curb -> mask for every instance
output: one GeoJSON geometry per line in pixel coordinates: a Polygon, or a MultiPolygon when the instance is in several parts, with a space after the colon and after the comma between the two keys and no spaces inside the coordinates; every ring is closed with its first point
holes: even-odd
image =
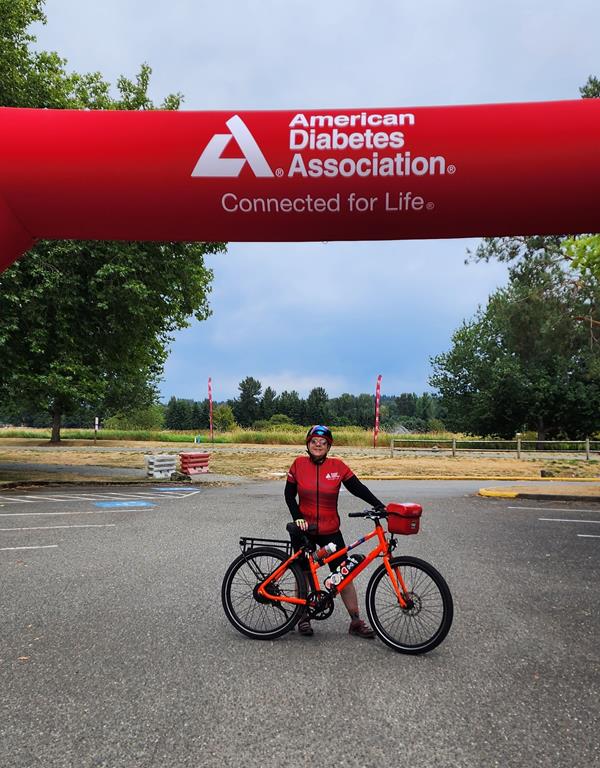
{"type": "Polygon", "coordinates": [[[501,498],[537,500],[546,501],[572,501],[595,502],[600,502],[600,496],[596,495],[581,495],[576,493],[568,494],[556,494],[523,492],[514,492],[481,488],[478,492],[478,496],[493,498],[501,498]]]}
{"type": "Polygon", "coordinates": [[[483,497],[500,498],[516,498],[520,495],[516,492],[506,491],[500,491],[502,490],[495,491],[491,489],[487,489],[483,488],[478,491],[478,495],[483,497]]]}

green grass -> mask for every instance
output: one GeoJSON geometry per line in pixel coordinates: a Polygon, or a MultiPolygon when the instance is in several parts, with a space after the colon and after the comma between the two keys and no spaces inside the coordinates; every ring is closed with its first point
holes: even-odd
{"type": "MultiPolygon", "coordinates": [[[[458,449],[474,447],[478,450],[516,450],[516,441],[489,440],[480,446],[472,446],[473,437],[445,432],[420,434],[392,435],[381,431],[378,437],[378,447],[389,447],[392,438],[402,441],[398,444],[406,448],[425,448],[436,445],[440,448],[450,449],[454,438],[458,449]]],[[[214,434],[214,443],[267,445],[271,444],[299,446],[304,443],[307,428],[285,425],[281,428],[275,427],[259,431],[239,428],[232,431],[214,434]]],[[[166,430],[157,431],[143,430],[115,430],[103,429],[98,432],[97,440],[128,441],[148,441],[168,443],[194,443],[194,436],[201,435],[201,444],[211,443],[208,430],[174,432],[166,430]]],[[[359,427],[341,427],[333,429],[336,446],[373,447],[373,432],[359,427]]],[[[50,429],[33,429],[1,428],[0,437],[40,440],[50,440],[51,433],[50,429]]],[[[94,431],[89,429],[62,429],[61,434],[62,440],[94,440],[94,431]]],[[[584,451],[585,441],[566,441],[547,445],[553,451],[584,451]]],[[[522,451],[534,452],[543,446],[523,441],[522,451]]],[[[593,441],[590,448],[595,451],[600,450],[600,442],[593,441]]]]}
{"type": "MultiPolygon", "coordinates": [[[[178,433],[167,431],[125,430],[99,430],[97,434],[97,440],[151,441],[170,442],[188,442],[193,443],[196,432],[178,433]]],[[[0,429],[0,438],[10,438],[50,440],[52,430],[46,429],[0,429]]],[[[78,429],[61,429],[61,440],[93,440],[95,436],[94,430],[78,429]]],[[[219,435],[215,437],[215,442],[230,442],[219,435]]]]}
{"type": "MultiPolygon", "coordinates": [[[[249,429],[237,429],[230,432],[214,433],[214,443],[302,445],[307,431],[306,427],[291,428],[286,425],[283,429],[274,428],[262,431],[256,431],[249,429]]],[[[106,440],[123,441],[143,441],[193,443],[196,435],[202,436],[201,444],[211,442],[208,430],[173,432],[165,430],[158,431],[140,430],[115,430],[101,429],[97,435],[98,441],[106,440]]],[[[333,429],[335,444],[340,446],[373,447],[373,432],[357,427],[341,427],[333,429]]],[[[1,428],[0,438],[11,438],[45,440],[50,440],[51,433],[50,429],[33,429],[1,428]]],[[[452,435],[448,433],[436,433],[424,435],[407,435],[402,438],[412,438],[420,443],[436,443],[441,444],[452,440],[452,435]]],[[[83,429],[61,429],[62,440],[94,440],[94,431],[83,429]]],[[[378,438],[378,447],[389,447],[392,435],[380,431],[378,438]]]]}

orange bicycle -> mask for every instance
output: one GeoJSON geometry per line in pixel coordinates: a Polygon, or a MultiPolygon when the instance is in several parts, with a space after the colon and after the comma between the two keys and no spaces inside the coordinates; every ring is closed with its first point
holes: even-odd
{"type": "Polygon", "coordinates": [[[315,620],[324,620],[333,613],[335,597],[378,556],[384,560],[372,575],[366,590],[366,609],[369,620],[378,637],[395,651],[408,654],[420,654],[430,651],[443,641],[451,627],[453,616],[453,602],[450,590],[441,574],[429,563],[412,556],[391,557],[397,545],[396,535],[417,534],[422,510],[418,504],[389,504],[385,510],[368,509],[359,513],[350,513],[348,517],[363,517],[375,523],[373,531],[342,549],[324,556],[305,535],[301,549],[293,553],[290,541],[244,537],[240,539],[241,554],[230,565],[224,577],[222,587],[222,603],[228,619],[238,631],[253,639],[274,639],[292,630],[303,615],[315,620]],[[378,540],[376,547],[360,560],[355,556],[352,569],[342,566],[336,570],[337,578],[327,578],[328,589],[322,588],[317,574],[320,568],[373,538],[378,540]],[[380,522],[386,518],[389,536],[380,522]],[[307,561],[303,569],[301,557],[307,561]]]}

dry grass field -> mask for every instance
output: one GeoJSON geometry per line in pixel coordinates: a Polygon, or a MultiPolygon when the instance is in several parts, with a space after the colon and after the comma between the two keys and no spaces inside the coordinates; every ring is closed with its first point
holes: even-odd
{"type": "MultiPolygon", "coordinates": [[[[519,459],[510,456],[498,457],[460,454],[456,457],[446,454],[395,455],[391,458],[387,449],[346,448],[338,447],[334,454],[346,461],[359,477],[372,479],[391,477],[410,478],[539,479],[542,471],[556,477],[599,477],[600,467],[598,461],[547,459],[519,459]]],[[[164,452],[177,453],[182,450],[193,450],[189,444],[156,443],[125,441],[104,441],[96,447],[88,441],[67,441],[57,448],[35,440],[2,439],[0,443],[0,480],[17,479],[60,479],[55,472],[11,470],[9,463],[48,464],[64,467],[64,479],[77,479],[77,466],[96,466],[118,468],[145,468],[145,455],[164,452]]],[[[211,452],[210,469],[215,474],[240,476],[259,479],[274,479],[283,477],[294,458],[302,453],[302,448],[287,446],[199,445],[194,449],[211,452]]]]}

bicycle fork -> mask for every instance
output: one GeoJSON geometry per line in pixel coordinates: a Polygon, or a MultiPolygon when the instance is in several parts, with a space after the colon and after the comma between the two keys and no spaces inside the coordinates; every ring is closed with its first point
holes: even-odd
{"type": "Polygon", "coordinates": [[[412,606],[412,601],[409,596],[409,593],[399,568],[398,567],[392,568],[390,561],[389,555],[385,554],[383,559],[385,567],[391,582],[399,604],[402,609],[410,609],[412,606]]]}

